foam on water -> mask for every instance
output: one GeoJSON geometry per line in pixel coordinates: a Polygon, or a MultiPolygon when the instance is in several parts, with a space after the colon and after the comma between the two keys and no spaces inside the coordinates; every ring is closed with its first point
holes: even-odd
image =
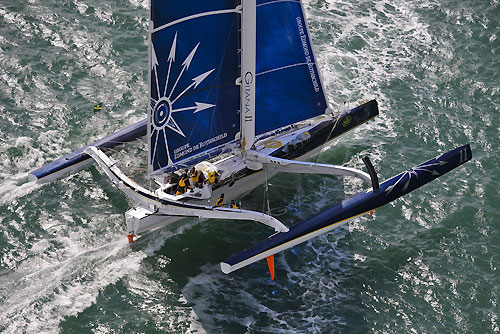
{"type": "Polygon", "coordinates": [[[352,260],[351,256],[336,247],[337,243],[345,237],[345,230],[341,229],[337,232],[320,238],[276,256],[276,281],[269,280],[266,266],[261,263],[244,269],[244,273],[237,273],[233,275],[223,275],[217,265],[206,265],[201,268],[202,272],[189,280],[182,292],[186,299],[194,305],[194,310],[208,332],[215,332],[226,323],[231,323],[234,332],[259,333],[302,333],[306,331],[312,333],[322,333],[342,328],[344,324],[341,316],[336,313],[341,307],[341,303],[352,294],[342,286],[344,273],[352,260]],[[307,263],[303,261],[304,257],[310,259],[307,263]]]}
{"type": "MultiPolygon", "coordinates": [[[[112,131],[104,120],[110,116],[118,121],[111,129],[136,121],[137,117],[129,113],[108,113],[108,117],[90,114],[93,103],[103,100],[111,112],[112,106],[118,104],[130,86],[139,84],[139,90],[145,90],[145,83],[137,79],[137,73],[131,74],[113,60],[111,42],[81,26],[78,18],[72,23],[64,13],[66,4],[59,8],[59,14],[49,2],[32,2],[18,6],[0,5],[0,18],[5,24],[0,43],[0,79],[1,97],[3,102],[0,123],[2,127],[0,146],[0,182],[1,234],[0,299],[1,303],[0,330],[6,333],[31,332],[58,333],[59,322],[64,318],[77,315],[94,303],[103,289],[138,270],[145,253],[132,251],[128,246],[124,233],[122,214],[109,213],[109,204],[103,207],[108,214],[96,213],[101,202],[111,200],[99,186],[82,185],[81,180],[92,179],[92,175],[87,172],[54,185],[38,186],[26,182],[27,172],[112,131]],[[72,133],[74,123],[84,124],[75,109],[94,118],[95,122],[85,124],[87,135],[76,139],[72,133]],[[87,101],[87,106],[78,105],[70,95],[79,95],[87,101]],[[81,203],[90,204],[90,213],[86,213],[81,203]],[[57,199],[53,201],[50,197],[52,191],[57,199]],[[60,93],[69,90],[69,95],[60,93]],[[81,72],[90,76],[82,77],[81,72]],[[104,87],[114,87],[113,91],[104,87]]],[[[104,6],[95,10],[95,15],[103,22],[109,22],[112,11],[104,6]]],[[[90,7],[75,2],[79,10],[90,7]]],[[[137,23],[145,23],[145,17],[137,23]]]]}
{"type": "MultiPolygon", "coordinates": [[[[172,294],[172,298],[164,302],[165,306],[155,303],[151,304],[148,300],[165,295],[165,289],[153,280],[141,273],[141,265],[145,257],[152,256],[172,237],[181,234],[199,222],[194,221],[170,230],[162,230],[142,236],[137,242],[138,247],[130,248],[125,236],[122,213],[116,213],[80,212],[79,216],[75,216],[75,210],[63,201],[59,209],[49,211],[42,209],[36,222],[30,221],[30,217],[23,214],[27,209],[22,195],[14,200],[15,204],[2,207],[2,211],[15,210],[19,215],[17,221],[9,220],[1,228],[1,234],[8,243],[8,247],[2,249],[0,284],[0,300],[2,307],[0,314],[1,330],[6,333],[33,332],[59,333],[59,323],[69,317],[75,317],[97,302],[100,294],[109,286],[123,281],[133,299],[138,300],[138,309],[142,309],[149,317],[158,319],[156,329],[183,331],[179,328],[191,328],[193,334],[203,329],[190,307],[174,305],[183,297],[172,294]],[[38,226],[39,232],[35,235],[26,232],[27,227],[34,224],[38,226]],[[173,316],[170,322],[162,321],[166,312],[173,316]]],[[[74,204],[85,198],[92,204],[93,209],[100,205],[105,211],[109,205],[97,203],[105,203],[111,199],[96,185],[87,184],[67,191],[67,201],[74,204]]],[[[80,178],[91,182],[92,177],[91,173],[83,171],[80,178]]]]}
{"type": "MultiPolygon", "coordinates": [[[[131,251],[123,234],[116,231],[103,231],[92,229],[92,225],[106,226],[106,221],[89,222],[89,226],[82,227],[68,226],[71,217],[64,217],[62,221],[53,220],[44,224],[43,228],[53,235],[46,239],[33,239],[9,238],[9,244],[13,246],[12,251],[3,254],[2,262],[3,272],[1,276],[0,293],[2,304],[2,310],[0,317],[2,328],[6,333],[29,332],[57,332],[58,323],[65,317],[77,314],[94,303],[100,291],[110,284],[114,283],[123,277],[138,270],[144,253],[131,251]]],[[[2,229],[2,235],[13,236],[12,229],[17,227],[10,224],[2,229]]],[[[121,217],[116,217],[112,220],[121,221],[121,217]]]]}
{"type": "MultiPolygon", "coordinates": [[[[0,263],[0,332],[136,331],[193,333],[220,332],[326,333],[331,332],[382,333],[499,332],[498,305],[498,232],[500,165],[496,156],[500,118],[498,74],[498,0],[473,4],[450,1],[422,0],[410,3],[398,0],[350,1],[304,1],[325,89],[335,110],[341,111],[367,99],[377,98],[382,115],[325,148],[318,161],[362,168],[361,156],[370,155],[382,180],[468,140],[473,142],[474,162],[375,213],[378,218],[361,217],[345,227],[276,256],[276,281],[269,281],[265,260],[230,275],[221,274],[218,262],[269,235],[264,229],[245,222],[185,221],[171,229],[161,229],[142,236],[131,249],[126,244],[123,213],[128,204],[94,168],[43,187],[25,183],[27,172],[143,117],[147,103],[147,0],[130,0],[126,2],[76,0],[72,1],[29,1],[0,3],[0,263]],[[105,102],[106,113],[95,114],[90,110],[96,102],[105,102]]],[[[355,180],[331,178],[279,175],[270,181],[270,209],[291,225],[366,187],[355,180]]],[[[144,154],[141,146],[120,155],[126,166],[141,167],[135,158],[144,154]]],[[[244,199],[244,204],[262,210],[263,186],[244,199]]]]}
{"type": "Polygon", "coordinates": [[[423,44],[429,44],[431,39],[426,26],[415,12],[411,4],[383,0],[368,2],[356,3],[341,1],[324,2],[319,8],[310,1],[306,1],[312,23],[310,25],[313,31],[318,37],[314,38],[315,45],[319,52],[318,57],[324,76],[325,89],[331,96],[330,100],[337,105],[343,101],[355,102],[375,97],[384,105],[389,102],[383,89],[385,84],[392,79],[410,76],[406,65],[412,62],[416,51],[412,47],[412,41],[416,40],[423,44]],[[327,36],[322,35],[327,32],[327,36]]]}

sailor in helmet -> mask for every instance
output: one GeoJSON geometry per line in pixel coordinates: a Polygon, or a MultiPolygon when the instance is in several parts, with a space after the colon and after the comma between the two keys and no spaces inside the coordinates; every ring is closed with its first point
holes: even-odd
{"type": "Polygon", "coordinates": [[[222,206],[223,204],[224,198],[224,194],[222,193],[216,202],[216,204],[214,205],[218,206],[222,206]]]}
{"type": "Polygon", "coordinates": [[[201,170],[196,170],[194,166],[191,170],[191,179],[194,186],[195,187],[202,188],[205,180],[205,178],[201,170]]]}
{"type": "Polygon", "coordinates": [[[180,195],[185,193],[187,191],[188,185],[188,179],[186,171],[185,173],[183,173],[178,183],[178,185],[176,195],[180,195]]]}

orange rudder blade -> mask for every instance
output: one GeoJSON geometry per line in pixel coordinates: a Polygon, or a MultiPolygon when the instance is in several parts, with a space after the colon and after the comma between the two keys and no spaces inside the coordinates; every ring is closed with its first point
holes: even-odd
{"type": "Polygon", "coordinates": [[[274,273],[275,275],[274,266],[274,255],[271,255],[266,258],[268,265],[272,281],[273,279],[274,281],[274,273]]]}

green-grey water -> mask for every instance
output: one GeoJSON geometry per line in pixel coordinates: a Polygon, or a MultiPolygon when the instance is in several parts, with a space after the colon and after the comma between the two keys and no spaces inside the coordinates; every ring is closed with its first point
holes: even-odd
{"type": "MultiPolygon", "coordinates": [[[[429,0],[304,1],[324,86],[333,109],[340,111],[374,97],[379,101],[381,115],[324,149],[318,161],[362,168],[361,156],[370,155],[382,180],[457,146],[470,142],[474,160],[375,213],[375,220],[367,216],[276,256],[276,280],[270,281],[265,260],[227,276],[220,272],[219,262],[267,236],[268,230],[252,223],[209,220],[188,220],[143,236],[131,247],[126,243],[124,215],[129,203],[94,166],[66,179],[40,186],[27,183],[27,173],[96,139],[145,117],[147,101],[147,0],[0,0],[0,333],[500,333],[500,291],[500,163],[498,157],[500,122],[500,1],[429,0]],[[103,113],[94,114],[91,107],[101,100],[105,105],[103,113]]],[[[279,175],[270,181],[270,204],[274,214],[290,225],[362,189],[362,185],[352,180],[314,176],[279,175]]],[[[139,144],[117,154],[127,164],[144,167],[144,145],[139,144]]],[[[264,187],[260,187],[242,200],[248,207],[263,208],[264,187]]]]}

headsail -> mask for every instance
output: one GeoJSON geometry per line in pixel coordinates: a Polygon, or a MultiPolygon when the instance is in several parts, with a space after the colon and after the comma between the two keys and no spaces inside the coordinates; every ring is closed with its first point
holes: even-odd
{"type": "Polygon", "coordinates": [[[149,173],[234,140],[240,126],[238,111],[240,106],[240,95],[236,80],[239,76],[238,33],[240,16],[238,7],[239,0],[223,0],[199,1],[179,0],[171,1],[151,0],[150,53],[150,107],[148,113],[149,159],[149,173]]]}
{"type": "Polygon", "coordinates": [[[257,41],[256,80],[256,135],[325,113],[327,105],[313,53],[301,3],[299,0],[285,0],[281,1],[269,0],[257,0],[257,41]]]}

